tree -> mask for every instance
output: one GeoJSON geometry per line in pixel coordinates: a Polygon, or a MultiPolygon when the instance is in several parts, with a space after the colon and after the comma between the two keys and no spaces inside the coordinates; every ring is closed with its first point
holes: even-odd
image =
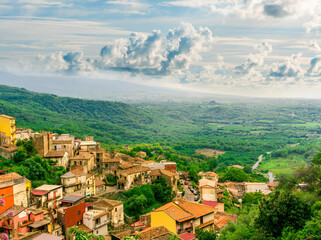
{"type": "Polygon", "coordinates": [[[260,192],[250,192],[245,194],[242,200],[242,204],[244,205],[249,204],[257,204],[262,200],[264,195],[260,192]]]}
{"type": "Polygon", "coordinates": [[[230,181],[239,182],[248,181],[249,177],[242,169],[234,168],[229,168],[222,178],[221,181],[225,181],[229,180],[230,181]]]}
{"type": "Polygon", "coordinates": [[[243,171],[248,174],[251,174],[252,172],[252,167],[248,165],[244,167],[243,171]]]}
{"type": "Polygon", "coordinates": [[[309,206],[298,198],[293,195],[290,191],[275,191],[261,201],[259,207],[259,214],[256,220],[256,224],[264,231],[269,235],[270,234],[274,237],[278,237],[281,235],[283,228],[290,227],[294,229],[301,229],[305,225],[306,221],[310,219],[311,215],[311,210],[309,206]]]}
{"type": "Polygon", "coordinates": [[[98,236],[90,233],[88,233],[81,229],[77,226],[76,226],[69,228],[69,233],[75,236],[75,240],[104,240],[105,238],[103,236],[99,235],[98,236]]]}
{"type": "Polygon", "coordinates": [[[27,154],[25,149],[20,147],[15,153],[13,157],[13,159],[15,163],[19,163],[25,161],[27,157],[27,154]]]}
{"type": "Polygon", "coordinates": [[[195,234],[197,239],[200,240],[215,240],[217,239],[217,235],[214,229],[205,230],[201,229],[196,229],[195,234]]]}
{"type": "Polygon", "coordinates": [[[142,212],[148,201],[144,195],[138,195],[140,196],[134,195],[133,196],[129,198],[126,202],[126,208],[131,215],[137,216],[142,213],[142,212]]]}

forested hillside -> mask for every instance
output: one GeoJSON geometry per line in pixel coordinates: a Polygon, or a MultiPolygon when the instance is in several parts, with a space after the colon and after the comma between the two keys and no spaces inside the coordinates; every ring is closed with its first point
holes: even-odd
{"type": "Polygon", "coordinates": [[[150,144],[157,143],[164,146],[169,146],[178,154],[193,155],[197,149],[207,148],[227,152],[219,157],[220,162],[227,165],[236,164],[246,165],[254,163],[259,155],[285,147],[292,144],[302,143],[315,139],[314,144],[318,144],[321,133],[321,106],[319,101],[301,101],[291,100],[279,102],[275,100],[241,103],[218,103],[214,101],[207,101],[195,103],[170,103],[132,105],[116,102],[85,100],[32,92],[22,89],[4,86],[0,86],[0,112],[16,117],[17,126],[33,129],[39,131],[43,130],[61,133],[69,133],[81,138],[87,135],[93,135],[97,141],[104,143],[109,148],[117,147],[117,145],[128,144],[132,145],[146,143],[150,144]]]}

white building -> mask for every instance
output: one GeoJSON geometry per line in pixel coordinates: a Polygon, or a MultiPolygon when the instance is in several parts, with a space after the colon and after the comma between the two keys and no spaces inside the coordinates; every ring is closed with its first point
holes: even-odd
{"type": "Polygon", "coordinates": [[[36,205],[37,208],[42,207],[56,209],[60,203],[61,198],[62,200],[63,194],[63,189],[62,185],[43,185],[31,191],[32,195],[33,201],[36,205]]]}
{"type": "Polygon", "coordinates": [[[269,190],[268,184],[267,183],[251,182],[244,182],[245,188],[245,193],[254,192],[262,192],[266,190],[269,190]]]}
{"type": "Polygon", "coordinates": [[[83,217],[83,221],[84,225],[93,230],[93,234],[96,235],[108,235],[108,211],[98,210],[93,209],[84,213],[83,217]]]}

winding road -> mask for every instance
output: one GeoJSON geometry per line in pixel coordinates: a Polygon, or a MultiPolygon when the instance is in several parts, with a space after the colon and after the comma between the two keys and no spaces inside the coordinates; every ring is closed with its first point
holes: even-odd
{"type": "MultiPolygon", "coordinates": [[[[258,158],[258,160],[252,167],[253,170],[257,170],[260,162],[263,160],[263,154],[261,154],[258,158]]],[[[273,172],[268,172],[269,183],[270,183],[274,182],[275,178],[273,172]]],[[[270,151],[269,154],[271,153],[270,151]]]]}

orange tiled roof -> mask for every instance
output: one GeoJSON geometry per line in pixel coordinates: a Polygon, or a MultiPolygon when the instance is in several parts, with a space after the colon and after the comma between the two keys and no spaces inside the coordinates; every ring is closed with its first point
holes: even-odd
{"type": "Polygon", "coordinates": [[[51,150],[50,152],[49,150],[45,156],[46,158],[55,157],[63,157],[65,155],[65,151],[64,150],[58,151],[51,150]]]}
{"type": "Polygon", "coordinates": [[[176,204],[181,207],[185,210],[189,212],[195,216],[197,218],[204,215],[214,212],[215,208],[214,208],[200,204],[196,203],[189,202],[178,199],[178,200],[174,201],[178,203],[176,204]]]}
{"type": "Polygon", "coordinates": [[[101,186],[106,184],[101,180],[99,178],[95,177],[95,187],[101,186]]]}
{"type": "Polygon", "coordinates": [[[23,178],[22,176],[14,172],[10,173],[9,173],[2,175],[0,175],[0,182],[2,182],[15,179],[23,178]]]}
{"type": "Polygon", "coordinates": [[[166,227],[162,226],[157,226],[159,227],[155,227],[149,228],[143,231],[136,233],[136,236],[137,234],[139,240],[143,240],[158,239],[158,237],[165,236],[173,235],[172,234],[166,227]]]}
{"type": "Polygon", "coordinates": [[[77,155],[73,157],[69,158],[72,160],[87,160],[89,159],[94,155],[88,152],[79,152],[79,155],[77,155]]]}
{"type": "Polygon", "coordinates": [[[137,173],[143,173],[141,172],[151,171],[150,168],[141,166],[135,166],[133,167],[122,171],[122,174],[129,175],[137,173]]]}
{"type": "Polygon", "coordinates": [[[181,208],[176,204],[172,202],[170,202],[157,209],[154,210],[154,212],[160,211],[164,211],[170,216],[177,221],[185,221],[194,218],[193,214],[181,208]]]}
{"type": "Polygon", "coordinates": [[[1,117],[9,119],[14,119],[16,118],[3,114],[1,115],[0,116],[1,117]]]}
{"type": "Polygon", "coordinates": [[[82,171],[77,169],[69,172],[71,172],[71,173],[77,176],[85,175],[87,174],[82,171]]]}

